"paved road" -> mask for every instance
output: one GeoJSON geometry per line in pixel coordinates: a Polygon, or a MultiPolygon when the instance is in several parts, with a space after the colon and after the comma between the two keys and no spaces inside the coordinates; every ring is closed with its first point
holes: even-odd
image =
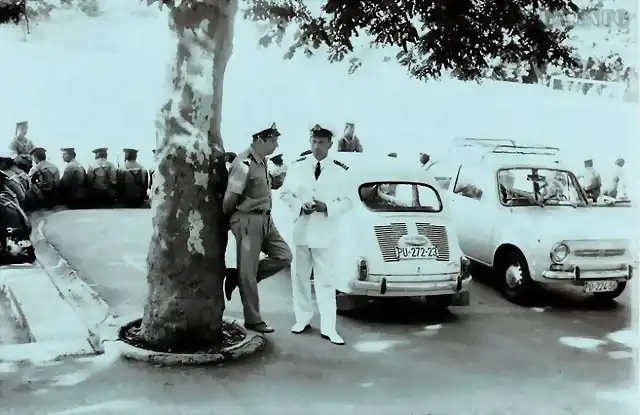
{"type": "MultiPolygon", "coordinates": [[[[56,413],[251,414],[329,413],[473,415],[523,414],[530,415],[622,415],[636,413],[632,357],[629,307],[622,304],[606,310],[593,310],[574,300],[567,304],[557,299],[535,308],[519,308],[502,299],[494,290],[477,282],[472,286],[472,306],[452,309],[450,313],[435,315],[421,305],[407,304],[369,309],[369,314],[340,318],[339,327],[348,344],[340,348],[320,339],[317,333],[297,336],[288,333],[292,323],[290,281],[282,274],[260,284],[263,316],[276,328],[266,353],[258,358],[227,367],[187,369],[154,368],[144,364],[104,361],[106,357],[65,363],[55,367],[5,368],[5,382],[0,384],[0,406],[19,415],[56,413]]],[[[149,211],[84,211],[59,213],[49,219],[44,233],[68,260],[121,315],[140,316],[146,292],[144,261],[151,230],[149,211]]],[[[241,318],[239,301],[236,297],[228,307],[228,315],[241,318]]]]}

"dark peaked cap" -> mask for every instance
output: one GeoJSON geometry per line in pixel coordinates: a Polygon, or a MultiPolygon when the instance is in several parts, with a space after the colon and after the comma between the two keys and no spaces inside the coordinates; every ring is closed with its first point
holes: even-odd
{"type": "Polygon", "coordinates": [[[126,154],[134,154],[134,155],[138,153],[138,150],[136,149],[126,148],[122,151],[126,154]]]}
{"type": "Polygon", "coordinates": [[[31,150],[30,154],[33,155],[46,155],[46,149],[45,149],[41,147],[37,147],[32,150],[31,150]]]}
{"type": "Polygon", "coordinates": [[[92,152],[97,154],[98,153],[106,153],[108,150],[108,148],[97,148],[93,150],[92,151],[92,152]]]}
{"type": "Polygon", "coordinates": [[[75,153],[75,148],[61,148],[61,152],[70,153],[75,153]]]}
{"type": "Polygon", "coordinates": [[[255,139],[264,139],[274,137],[278,137],[281,135],[276,126],[276,125],[275,121],[271,126],[271,127],[254,134],[251,136],[255,139]]]}
{"type": "Polygon", "coordinates": [[[316,124],[311,130],[311,134],[313,137],[324,138],[329,138],[329,139],[333,137],[333,133],[329,130],[322,127],[318,124],[316,124]]]}

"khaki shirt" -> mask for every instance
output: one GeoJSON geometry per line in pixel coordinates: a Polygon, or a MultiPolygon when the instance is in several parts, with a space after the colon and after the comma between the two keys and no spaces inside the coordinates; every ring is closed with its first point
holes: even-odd
{"type": "Polygon", "coordinates": [[[120,169],[124,171],[129,170],[141,170],[146,171],[142,165],[136,161],[126,161],[124,165],[124,166],[120,169]]]}
{"type": "Polygon", "coordinates": [[[110,161],[105,158],[100,158],[95,160],[95,162],[88,167],[87,172],[87,179],[88,183],[92,183],[95,177],[94,173],[96,168],[103,167],[108,167],[108,178],[111,183],[114,184],[117,182],[117,170],[114,164],[110,161]]]}
{"type": "Polygon", "coordinates": [[[227,191],[240,195],[241,198],[236,208],[238,212],[266,211],[271,210],[272,204],[271,185],[265,158],[260,157],[251,147],[238,155],[230,167],[227,191]]]}
{"type": "Polygon", "coordinates": [[[14,154],[19,155],[29,155],[35,147],[31,140],[25,137],[15,137],[12,141],[10,145],[10,149],[14,154]]]}
{"type": "Polygon", "coordinates": [[[338,143],[338,152],[363,152],[363,148],[360,141],[358,137],[354,135],[354,136],[350,138],[345,136],[340,139],[338,143]]]}
{"type": "Polygon", "coordinates": [[[43,160],[45,161],[40,162],[33,166],[29,174],[30,177],[33,177],[37,172],[46,170],[51,172],[54,177],[54,184],[56,188],[60,185],[60,172],[57,166],[53,164],[47,160],[43,160]]]}
{"type": "Polygon", "coordinates": [[[77,160],[73,159],[67,163],[61,179],[61,187],[71,188],[80,186],[84,185],[86,176],[86,172],[84,168],[77,160]]]}

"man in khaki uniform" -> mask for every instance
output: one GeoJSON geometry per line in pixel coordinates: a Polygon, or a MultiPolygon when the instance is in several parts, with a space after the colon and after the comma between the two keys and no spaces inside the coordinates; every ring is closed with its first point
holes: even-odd
{"type": "Polygon", "coordinates": [[[149,186],[147,170],[137,161],[138,150],[127,148],[123,149],[125,162],[124,166],[118,169],[118,200],[123,203],[128,207],[138,207],[144,204],[147,199],[147,190],[149,186]]]}
{"type": "Polygon", "coordinates": [[[343,137],[338,141],[338,152],[357,152],[362,153],[363,149],[362,145],[359,139],[355,134],[355,124],[351,122],[345,123],[345,129],[343,137]]]}
{"type": "Polygon", "coordinates": [[[60,182],[60,199],[61,203],[66,205],[72,209],[80,208],[86,196],[86,170],[76,159],[76,153],[74,148],[61,148],[63,161],[67,163],[60,182]]]}
{"type": "Polygon", "coordinates": [[[29,191],[25,200],[25,206],[28,210],[39,208],[52,208],[57,202],[59,186],[60,186],[60,173],[58,167],[47,160],[45,148],[35,147],[31,153],[34,164],[29,174],[32,184],[31,190],[29,191]]]}
{"type": "Polygon", "coordinates": [[[32,166],[31,157],[31,153],[35,147],[32,141],[27,137],[28,129],[28,121],[23,121],[16,124],[15,136],[10,145],[10,149],[19,168],[27,173],[32,166]]]}
{"type": "Polygon", "coordinates": [[[292,259],[292,254],[289,247],[277,230],[271,215],[272,202],[271,187],[266,161],[266,157],[274,152],[278,146],[279,133],[274,122],[271,127],[253,135],[253,142],[247,150],[237,155],[230,167],[228,184],[223,203],[224,214],[230,218],[230,228],[236,240],[237,264],[237,271],[229,269],[225,281],[225,296],[230,299],[234,288],[239,287],[244,310],[245,328],[264,333],[269,333],[275,330],[261,318],[257,283],[290,266],[292,259]],[[266,258],[260,259],[260,252],[267,254],[266,258]]]}
{"type": "Polygon", "coordinates": [[[115,201],[116,197],[117,169],[113,163],[107,159],[108,155],[108,148],[99,148],[92,151],[95,155],[95,162],[91,164],[87,170],[87,184],[90,195],[89,197],[92,204],[97,207],[112,205],[115,201]]]}

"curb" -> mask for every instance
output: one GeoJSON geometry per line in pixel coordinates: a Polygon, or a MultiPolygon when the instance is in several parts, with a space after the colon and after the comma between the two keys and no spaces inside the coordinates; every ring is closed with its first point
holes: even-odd
{"type": "Polygon", "coordinates": [[[38,260],[64,300],[70,305],[87,329],[89,333],[88,341],[97,353],[104,353],[103,343],[100,336],[104,325],[108,320],[115,317],[109,307],[89,285],[79,277],[77,273],[59,253],[55,246],[49,243],[44,234],[43,230],[49,217],[58,213],[58,212],[36,219],[32,234],[32,240],[38,260]]]}
{"type": "MultiPolygon", "coordinates": [[[[244,340],[237,344],[223,349],[219,353],[203,354],[178,354],[158,352],[148,350],[136,347],[117,339],[112,342],[120,356],[128,360],[138,361],[167,366],[176,365],[208,365],[234,361],[242,359],[258,353],[263,350],[266,343],[266,339],[264,335],[254,332],[250,332],[240,325],[234,320],[223,318],[226,323],[231,324],[242,331],[246,336],[244,340]]],[[[129,324],[141,319],[135,319],[126,323],[129,324]]]]}

